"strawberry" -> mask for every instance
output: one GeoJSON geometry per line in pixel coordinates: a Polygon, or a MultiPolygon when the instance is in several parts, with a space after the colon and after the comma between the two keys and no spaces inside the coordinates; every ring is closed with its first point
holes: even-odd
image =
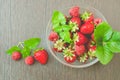
{"type": "Polygon", "coordinates": [[[13,52],[12,55],[12,59],[17,61],[18,60],[21,58],[21,53],[16,51],[17,52],[13,52]]]}
{"type": "Polygon", "coordinates": [[[38,50],[34,52],[34,57],[38,62],[42,64],[46,64],[48,59],[48,54],[46,50],[42,49],[43,50],[38,50]]]}
{"type": "Polygon", "coordinates": [[[32,65],[34,62],[34,58],[31,56],[29,56],[25,58],[25,63],[28,65],[32,65]]]}
{"type": "Polygon", "coordinates": [[[96,57],[94,53],[95,53],[96,49],[96,46],[93,46],[89,48],[88,54],[90,59],[92,59],[96,57]]]}
{"type": "Polygon", "coordinates": [[[88,22],[87,22],[83,24],[80,29],[80,32],[84,34],[91,34],[92,33],[94,29],[94,25],[92,23],[88,22]]]}
{"type": "Polygon", "coordinates": [[[86,44],[87,49],[88,49],[96,44],[95,41],[94,42],[91,38],[86,44]]]}
{"type": "Polygon", "coordinates": [[[59,39],[61,40],[57,40],[54,44],[53,46],[53,50],[55,50],[57,52],[62,52],[62,51],[65,47],[64,48],[64,44],[63,40],[59,39]]]}
{"type": "Polygon", "coordinates": [[[78,58],[79,62],[85,63],[88,59],[88,55],[86,53],[84,54],[78,57],[80,58],[79,59],[78,58]]]}
{"type": "Polygon", "coordinates": [[[73,19],[72,17],[70,21],[76,24],[77,24],[78,28],[81,24],[81,21],[79,17],[73,17],[73,19]]]}
{"type": "Polygon", "coordinates": [[[101,18],[98,18],[94,19],[94,24],[97,25],[101,23],[102,21],[102,19],[101,18]]]}
{"type": "Polygon", "coordinates": [[[64,53],[64,58],[67,63],[72,63],[76,61],[76,55],[74,54],[74,50],[66,48],[63,52],[64,52],[63,55],[64,53]]]}
{"type": "Polygon", "coordinates": [[[93,14],[89,12],[86,12],[86,11],[81,15],[81,19],[85,22],[92,22],[94,18],[93,14]]]}
{"type": "Polygon", "coordinates": [[[81,46],[75,45],[75,49],[76,55],[80,56],[80,55],[84,54],[86,50],[84,45],[79,45],[81,46]]]}
{"type": "Polygon", "coordinates": [[[79,45],[77,46],[87,43],[88,39],[86,38],[87,37],[82,34],[83,33],[77,32],[77,34],[74,34],[73,39],[76,45],[79,45]]]}
{"type": "Polygon", "coordinates": [[[91,38],[94,42],[95,41],[94,37],[94,33],[91,34],[91,38]]]}
{"type": "Polygon", "coordinates": [[[76,7],[72,7],[69,11],[69,14],[73,17],[79,17],[79,12],[80,8],[78,6],[74,6],[76,7]]]}
{"type": "Polygon", "coordinates": [[[51,41],[55,41],[59,39],[59,37],[57,33],[52,31],[49,36],[49,40],[51,41]]]}

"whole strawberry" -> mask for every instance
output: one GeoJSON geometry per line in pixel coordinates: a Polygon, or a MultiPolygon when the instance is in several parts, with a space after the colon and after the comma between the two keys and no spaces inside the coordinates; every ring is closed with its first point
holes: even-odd
{"type": "Polygon", "coordinates": [[[79,17],[73,17],[73,19],[72,17],[70,21],[77,24],[78,28],[81,24],[81,21],[79,17]]]}
{"type": "Polygon", "coordinates": [[[88,54],[90,59],[92,59],[96,57],[95,55],[96,47],[97,46],[93,46],[89,48],[88,54]]]}
{"type": "Polygon", "coordinates": [[[38,62],[42,64],[46,64],[48,59],[48,54],[46,50],[42,49],[43,50],[38,50],[34,53],[34,57],[38,62]]]}
{"type": "Polygon", "coordinates": [[[21,53],[16,51],[17,52],[13,52],[12,55],[12,59],[17,61],[17,60],[21,59],[21,53]]]}
{"type": "Polygon", "coordinates": [[[34,58],[31,56],[29,56],[25,58],[25,63],[28,65],[32,65],[34,62],[34,58]]]}
{"type": "Polygon", "coordinates": [[[51,41],[55,41],[54,42],[58,40],[59,38],[58,34],[57,33],[52,31],[49,36],[49,40],[51,41]]]}
{"type": "Polygon", "coordinates": [[[76,7],[72,7],[69,11],[69,14],[73,17],[79,17],[79,12],[80,8],[78,6],[74,6],[76,7]]]}
{"type": "Polygon", "coordinates": [[[80,32],[84,34],[91,34],[92,33],[94,29],[94,25],[90,22],[87,22],[83,24],[80,29],[80,32]]]}
{"type": "Polygon", "coordinates": [[[75,49],[76,55],[80,56],[80,55],[84,54],[86,50],[84,45],[79,45],[81,46],[75,45],[75,49]]]}
{"type": "Polygon", "coordinates": [[[68,63],[72,63],[76,61],[76,55],[75,55],[73,50],[66,48],[63,52],[65,53],[63,53],[65,61],[68,63]]]}
{"type": "Polygon", "coordinates": [[[79,46],[80,45],[87,43],[88,40],[86,36],[79,32],[78,31],[75,35],[74,33],[74,38],[75,44],[79,46]]]}
{"type": "Polygon", "coordinates": [[[93,22],[94,18],[93,14],[89,12],[86,12],[86,11],[81,15],[81,19],[85,22],[93,22]]]}

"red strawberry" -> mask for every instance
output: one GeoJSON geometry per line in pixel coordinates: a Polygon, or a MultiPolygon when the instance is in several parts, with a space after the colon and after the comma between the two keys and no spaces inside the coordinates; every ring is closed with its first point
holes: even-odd
{"type": "Polygon", "coordinates": [[[84,34],[91,34],[92,33],[94,29],[94,25],[92,23],[88,22],[87,22],[83,24],[80,29],[80,32],[84,34]]]}
{"type": "Polygon", "coordinates": [[[95,55],[96,47],[97,46],[93,46],[89,48],[88,54],[90,59],[92,59],[96,57],[95,55]]]}
{"type": "Polygon", "coordinates": [[[72,7],[69,11],[69,14],[73,17],[79,17],[79,10],[80,10],[78,6],[74,6],[76,7],[72,7]]]}
{"type": "Polygon", "coordinates": [[[86,45],[87,49],[88,49],[96,44],[95,41],[94,42],[91,38],[87,43],[86,45]]]}
{"type": "Polygon", "coordinates": [[[98,18],[94,19],[94,24],[97,25],[101,23],[102,21],[102,19],[101,18],[98,18]]]}
{"type": "Polygon", "coordinates": [[[62,50],[58,50],[57,48],[53,48],[54,51],[58,52],[62,52],[62,50]]]}
{"type": "Polygon", "coordinates": [[[84,45],[80,45],[80,46],[75,45],[75,51],[78,56],[79,56],[85,53],[86,50],[84,45]]]}
{"type": "Polygon", "coordinates": [[[64,53],[64,58],[67,63],[72,63],[76,61],[76,55],[75,55],[73,50],[67,48],[62,52],[64,52],[63,55],[64,53]]]}
{"type": "Polygon", "coordinates": [[[94,33],[91,34],[91,38],[94,42],[95,41],[94,37],[94,33]]]}
{"type": "Polygon", "coordinates": [[[47,51],[43,49],[44,50],[39,50],[34,53],[34,57],[38,62],[42,64],[46,64],[48,59],[48,55],[47,51]]]}
{"type": "Polygon", "coordinates": [[[13,52],[12,55],[12,59],[15,60],[19,60],[21,57],[21,53],[16,51],[17,52],[13,52]]]}
{"type": "Polygon", "coordinates": [[[34,58],[32,56],[28,56],[27,58],[26,56],[25,63],[28,65],[32,65],[34,62],[34,58]]]}
{"type": "Polygon", "coordinates": [[[73,17],[72,19],[71,17],[71,22],[76,23],[78,27],[81,25],[81,21],[79,17],[73,17]]]}
{"type": "Polygon", "coordinates": [[[81,19],[85,22],[89,22],[93,21],[94,17],[92,13],[88,12],[84,12],[81,16],[81,19]]]}
{"type": "Polygon", "coordinates": [[[80,45],[87,43],[88,39],[87,40],[86,35],[85,37],[82,33],[78,32],[77,34],[78,36],[78,40],[76,40],[75,44],[79,46],[80,45]]]}
{"type": "Polygon", "coordinates": [[[57,33],[52,31],[49,36],[49,40],[51,41],[55,41],[59,39],[59,37],[57,33]]]}

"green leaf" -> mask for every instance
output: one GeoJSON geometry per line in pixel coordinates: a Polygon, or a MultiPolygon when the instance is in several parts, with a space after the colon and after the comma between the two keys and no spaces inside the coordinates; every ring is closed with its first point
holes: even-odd
{"type": "Polygon", "coordinates": [[[68,25],[63,25],[62,28],[64,31],[68,31],[72,29],[72,27],[68,25]]]}
{"type": "Polygon", "coordinates": [[[7,54],[12,55],[13,52],[18,51],[20,52],[20,48],[16,46],[14,46],[12,47],[6,51],[7,54]]]}
{"type": "Polygon", "coordinates": [[[41,40],[40,38],[32,38],[24,41],[24,46],[29,48],[30,49],[35,49],[39,44],[41,40]]]}
{"type": "Polygon", "coordinates": [[[103,22],[97,26],[94,32],[96,42],[99,43],[101,43],[103,41],[108,41],[111,37],[112,33],[112,29],[110,25],[108,23],[104,22],[103,22]]]}
{"type": "Polygon", "coordinates": [[[112,59],[113,57],[113,53],[109,50],[107,46],[103,46],[105,47],[99,45],[98,47],[97,45],[97,48],[95,52],[95,54],[101,63],[104,65],[108,64],[112,59]]]}
{"type": "Polygon", "coordinates": [[[53,28],[54,31],[58,33],[62,31],[62,26],[57,26],[53,28]]]}
{"type": "Polygon", "coordinates": [[[60,35],[61,38],[66,42],[70,43],[71,41],[70,35],[69,31],[64,31],[66,32],[61,32],[60,35]]]}
{"type": "Polygon", "coordinates": [[[106,46],[109,47],[109,51],[110,50],[114,53],[120,53],[120,32],[115,31],[112,36],[110,40],[107,42],[106,41],[106,46]]]}
{"type": "Polygon", "coordinates": [[[54,25],[59,23],[60,24],[66,24],[66,19],[64,15],[63,13],[62,15],[62,13],[58,11],[54,11],[52,17],[52,21],[53,27],[54,25]]]}
{"type": "Polygon", "coordinates": [[[25,58],[28,56],[30,56],[30,49],[26,47],[24,47],[21,51],[22,57],[25,58]]]}

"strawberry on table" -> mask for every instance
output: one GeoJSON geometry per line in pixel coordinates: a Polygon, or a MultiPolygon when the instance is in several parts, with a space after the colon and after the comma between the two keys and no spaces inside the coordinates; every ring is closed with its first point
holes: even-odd
{"type": "Polygon", "coordinates": [[[86,11],[81,15],[81,19],[85,22],[93,22],[94,18],[93,14],[89,12],[86,12],[86,11]]]}
{"type": "Polygon", "coordinates": [[[83,24],[80,29],[80,32],[84,34],[91,34],[94,30],[94,26],[91,22],[87,22],[83,24]]]}
{"type": "Polygon", "coordinates": [[[81,46],[75,45],[75,49],[76,55],[80,56],[80,55],[84,54],[86,50],[84,45],[79,45],[81,46]]]}
{"type": "Polygon", "coordinates": [[[21,53],[17,51],[16,51],[12,53],[12,59],[17,61],[18,60],[21,58],[21,53]]]}
{"type": "Polygon", "coordinates": [[[40,49],[42,50],[38,50],[34,52],[34,58],[41,64],[46,64],[48,59],[48,54],[46,50],[44,49],[40,49]]]}
{"type": "Polygon", "coordinates": [[[79,12],[80,8],[78,6],[74,6],[76,7],[72,7],[69,11],[69,14],[73,17],[79,17],[79,12]]]}
{"type": "Polygon", "coordinates": [[[25,63],[28,65],[32,65],[34,62],[34,58],[31,56],[29,56],[25,58],[25,63]]]}
{"type": "Polygon", "coordinates": [[[67,48],[63,51],[64,58],[67,63],[72,63],[76,61],[76,55],[73,53],[75,53],[74,50],[67,48]]]}

